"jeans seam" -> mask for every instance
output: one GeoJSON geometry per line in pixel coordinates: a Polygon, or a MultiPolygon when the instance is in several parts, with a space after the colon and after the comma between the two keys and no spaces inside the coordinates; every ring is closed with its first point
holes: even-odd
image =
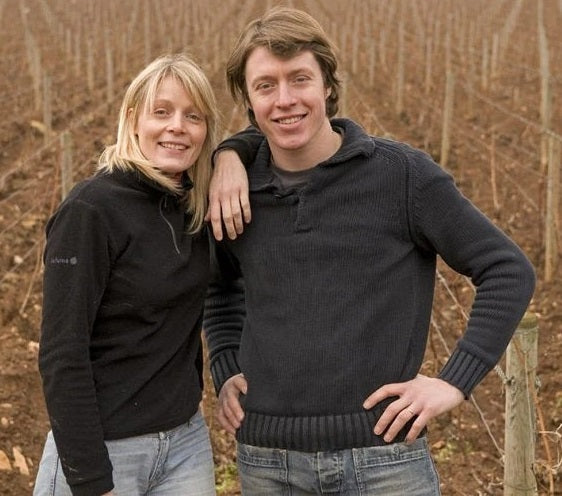
{"type": "Polygon", "coordinates": [[[283,482],[284,482],[287,494],[290,496],[292,492],[291,487],[289,483],[289,469],[288,458],[289,454],[287,450],[280,450],[281,456],[282,456],[283,476],[283,482]]]}
{"type": "Polygon", "coordinates": [[[156,459],[154,465],[152,472],[149,476],[148,480],[149,484],[149,491],[157,481],[163,471],[163,466],[167,458],[167,451],[168,453],[170,439],[167,433],[163,433],[166,434],[165,439],[158,439],[158,447],[156,459]]]}
{"type": "Polygon", "coordinates": [[[358,458],[359,458],[358,451],[357,453],[356,449],[351,449],[353,464],[353,469],[357,484],[359,495],[361,495],[363,491],[364,487],[362,479],[360,470],[357,468],[360,466],[358,458]]]}
{"type": "Polygon", "coordinates": [[[53,458],[55,458],[54,463],[54,467],[52,480],[50,482],[50,490],[49,494],[50,496],[54,496],[56,491],[57,481],[58,471],[62,469],[62,467],[59,463],[60,457],[58,455],[53,458]]]}

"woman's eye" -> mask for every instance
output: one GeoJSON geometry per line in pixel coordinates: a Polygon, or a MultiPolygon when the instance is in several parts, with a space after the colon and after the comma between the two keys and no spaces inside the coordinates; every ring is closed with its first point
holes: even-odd
{"type": "Polygon", "coordinates": [[[192,113],[188,114],[186,116],[187,119],[193,122],[201,122],[203,119],[203,117],[198,114],[192,113]]]}
{"type": "Polygon", "coordinates": [[[153,113],[157,116],[165,116],[167,115],[167,111],[164,109],[155,109],[153,113]]]}

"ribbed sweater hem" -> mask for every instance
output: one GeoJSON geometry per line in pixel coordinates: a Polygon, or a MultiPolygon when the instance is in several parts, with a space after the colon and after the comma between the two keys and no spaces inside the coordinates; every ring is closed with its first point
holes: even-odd
{"type": "MultiPolygon", "coordinates": [[[[325,451],[387,445],[382,436],[375,435],[373,429],[387,403],[371,410],[337,415],[288,417],[263,414],[249,411],[245,412],[244,420],[237,433],[237,441],[241,443],[260,447],[284,449],[309,452],[325,451]]],[[[403,442],[414,420],[413,418],[398,434],[392,442],[403,442]]],[[[424,429],[421,435],[426,434],[424,429]]]]}

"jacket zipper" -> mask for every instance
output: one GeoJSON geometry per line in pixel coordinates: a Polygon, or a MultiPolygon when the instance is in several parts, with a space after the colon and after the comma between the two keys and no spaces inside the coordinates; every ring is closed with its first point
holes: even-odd
{"type": "Polygon", "coordinates": [[[176,235],[175,231],[172,225],[165,216],[163,210],[163,205],[165,205],[166,201],[166,196],[162,196],[160,201],[159,204],[159,213],[162,218],[169,228],[171,233],[174,246],[175,250],[179,256],[180,253],[181,255],[181,253],[178,247],[176,235]]]}

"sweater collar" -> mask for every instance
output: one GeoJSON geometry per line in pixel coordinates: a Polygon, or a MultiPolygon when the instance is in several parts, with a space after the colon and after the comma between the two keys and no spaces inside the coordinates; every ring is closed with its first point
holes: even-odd
{"type": "MultiPolygon", "coordinates": [[[[369,157],[374,153],[375,143],[372,137],[366,134],[363,128],[352,120],[345,118],[334,118],[330,120],[333,129],[343,135],[342,144],[336,153],[327,160],[317,165],[324,166],[340,164],[360,156],[369,157]]],[[[262,165],[266,165],[270,163],[271,152],[267,140],[264,140],[260,146],[257,153],[255,163],[262,165]]]]}
{"type": "MultiPolygon", "coordinates": [[[[375,148],[375,142],[373,138],[366,133],[362,127],[350,119],[344,118],[334,118],[330,120],[333,129],[343,135],[342,144],[336,153],[327,160],[317,165],[319,167],[329,167],[348,164],[350,160],[359,157],[368,157],[373,155],[375,148]]],[[[271,158],[271,153],[267,140],[264,139],[258,150],[254,164],[248,171],[253,177],[255,186],[262,186],[271,182],[272,176],[272,172],[270,168],[271,158]]]]}
{"type": "Polygon", "coordinates": [[[342,145],[336,153],[326,161],[319,165],[323,166],[341,164],[359,156],[368,157],[374,153],[375,145],[373,138],[368,135],[360,125],[350,119],[342,118],[335,118],[330,121],[332,126],[336,131],[341,130],[343,135],[342,145]]]}

